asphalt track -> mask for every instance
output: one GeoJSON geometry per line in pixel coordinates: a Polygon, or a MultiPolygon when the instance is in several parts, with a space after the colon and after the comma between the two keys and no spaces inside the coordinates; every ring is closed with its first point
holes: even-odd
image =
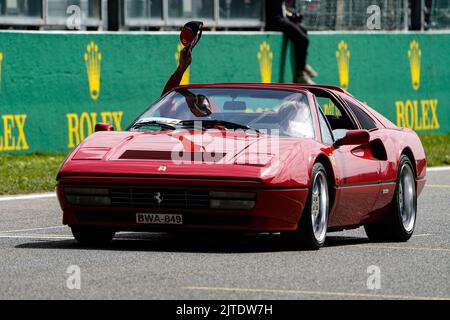
{"type": "Polygon", "coordinates": [[[427,185],[418,202],[418,219],[414,236],[407,243],[369,243],[362,228],[348,231],[328,234],[326,246],[319,251],[299,251],[293,249],[277,235],[220,236],[220,235],[195,237],[160,234],[145,234],[119,233],[111,245],[105,248],[82,248],[74,241],[68,228],[61,225],[61,212],[55,196],[27,198],[0,198],[0,299],[450,299],[450,171],[428,172],[427,185]],[[80,289],[67,288],[68,268],[73,265],[80,267],[80,289]],[[379,267],[380,289],[368,289],[369,266],[379,267]]]}

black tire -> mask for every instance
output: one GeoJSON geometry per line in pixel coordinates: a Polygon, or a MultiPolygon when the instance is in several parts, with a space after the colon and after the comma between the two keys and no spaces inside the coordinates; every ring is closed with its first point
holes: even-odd
{"type": "Polygon", "coordinates": [[[410,160],[406,155],[402,155],[400,159],[394,196],[389,210],[381,220],[375,223],[364,226],[367,236],[371,241],[382,242],[388,241],[399,242],[405,242],[412,236],[415,226],[417,210],[417,196],[414,170],[410,160]]]}
{"type": "Polygon", "coordinates": [[[313,167],[311,177],[311,185],[310,190],[306,204],[300,220],[298,228],[294,235],[301,247],[302,248],[313,250],[319,250],[325,243],[328,224],[329,208],[329,200],[330,198],[329,185],[326,171],[324,167],[321,163],[316,163],[313,167]]]}
{"type": "Polygon", "coordinates": [[[72,233],[75,239],[80,243],[84,245],[104,245],[109,244],[116,232],[110,229],[90,227],[78,226],[71,226],[72,233]]]}

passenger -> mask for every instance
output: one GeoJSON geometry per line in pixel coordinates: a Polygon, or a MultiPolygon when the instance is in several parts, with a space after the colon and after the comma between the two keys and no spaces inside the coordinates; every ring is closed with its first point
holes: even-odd
{"type": "Polygon", "coordinates": [[[284,102],[280,107],[278,111],[279,122],[280,128],[280,135],[286,135],[296,137],[313,138],[314,136],[311,114],[309,108],[309,107],[306,103],[292,99],[284,102]]]}

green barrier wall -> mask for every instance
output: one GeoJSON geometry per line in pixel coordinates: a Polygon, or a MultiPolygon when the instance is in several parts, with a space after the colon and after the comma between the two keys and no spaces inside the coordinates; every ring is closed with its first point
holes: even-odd
{"type": "MultiPolygon", "coordinates": [[[[1,32],[0,38],[0,152],[67,151],[73,148],[84,138],[91,133],[96,122],[110,122],[119,130],[124,128],[146,107],[158,98],[165,82],[176,67],[179,46],[177,34],[151,33],[153,34],[41,33],[1,32]]],[[[320,73],[317,82],[342,86],[396,123],[423,132],[450,132],[449,109],[450,91],[450,34],[381,34],[311,34],[310,39],[309,62],[320,73]]],[[[195,50],[191,68],[183,80],[187,83],[236,82],[289,82],[293,79],[290,46],[283,45],[283,36],[275,33],[206,33],[195,50]]]]}

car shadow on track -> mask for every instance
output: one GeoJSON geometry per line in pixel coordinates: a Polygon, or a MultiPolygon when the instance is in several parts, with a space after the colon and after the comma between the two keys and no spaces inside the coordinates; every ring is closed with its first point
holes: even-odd
{"type": "MultiPolygon", "coordinates": [[[[43,241],[41,240],[17,245],[16,248],[35,249],[59,249],[92,250],[144,251],[167,252],[206,253],[222,253],[226,254],[241,253],[275,252],[292,251],[308,251],[307,249],[300,247],[290,239],[278,234],[187,234],[180,235],[176,234],[152,233],[122,233],[117,235],[111,243],[103,246],[85,246],[80,244],[74,240],[61,240],[43,241]]],[[[341,236],[328,236],[323,250],[329,248],[368,243],[368,238],[341,236]]]]}

